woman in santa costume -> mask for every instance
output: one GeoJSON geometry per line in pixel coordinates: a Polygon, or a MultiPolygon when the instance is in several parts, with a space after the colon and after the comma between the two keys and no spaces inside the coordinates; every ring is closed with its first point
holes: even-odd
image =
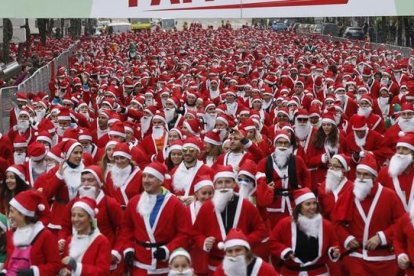
{"type": "Polygon", "coordinates": [[[6,175],[5,179],[4,179],[1,187],[0,188],[0,212],[6,214],[8,213],[9,209],[9,203],[11,199],[21,192],[29,189],[30,188],[27,182],[26,183],[25,169],[23,165],[12,165],[6,169],[5,175],[6,175]]]}
{"type": "Polygon", "coordinates": [[[312,191],[317,192],[317,185],[324,180],[328,167],[329,161],[335,154],[339,154],[343,152],[342,145],[345,138],[343,134],[339,131],[333,113],[327,113],[322,116],[321,125],[313,137],[311,142],[309,145],[305,160],[311,172],[312,184],[312,191]]]}
{"type": "Polygon", "coordinates": [[[11,223],[12,229],[7,232],[7,256],[3,271],[8,275],[19,275],[23,276],[40,275],[56,275],[60,269],[59,255],[56,237],[47,229],[39,219],[47,214],[46,200],[40,192],[30,190],[22,192],[15,197],[10,202],[10,207],[9,218],[11,223]]]}
{"type": "Polygon", "coordinates": [[[111,259],[111,247],[107,238],[102,234],[99,231],[95,225],[94,220],[97,213],[96,202],[92,198],[84,197],[77,200],[72,207],[72,223],[74,230],[73,236],[69,237],[66,243],[67,244],[62,262],[67,267],[62,270],[60,275],[109,275],[111,259]]]}
{"type": "Polygon", "coordinates": [[[327,266],[328,258],[335,262],[340,258],[339,243],[335,235],[334,229],[331,223],[323,218],[318,209],[316,198],[309,188],[302,188],[294,192],[295,208],[292,217],[283,218],[275,227],[272,231],[270,237],[270,242],[272,254],[280,258],[282,261],[280,272],[283,275],[308,275],[329,275],[327,266]]]}
{"type": "Polygon", "coordinates": [[[65,208],[65,205],[76,196],[81,180],[81,173],[85,167],[82,156],[83,156],[83,149],[81,144],[75,140],[69,139],[66,141],[59,143],[64,161],[58,166],[57,166],[50,171],[51,178],[46,185],[44,185],[42,190],[48,200],[53,199],[53,204],[51,208],[51,215],[50,222],[48,226],[49,228],[57,231],[61,229],[61,215],[65,208]]]}
{"type": "Polygon", "coordinates": [[[249,243],[247,241],[246,235],[238,228],[231,229],[224,242],[219,243],[219,247],[225,250],[225,255],[222,263],[217,268],[213,275],[218,276],[226,275],[231,276],[235,275],[239,276],[243,275],[250,276],[276,276],[278,274],[271,265],[266,262],[261,258],[254,255],[251,250],[249,243]]]}
{"type": "Polygon", "coordinates": [[[106,194],[116,199],[120,205],[120,206],[125,207],[131,198],[136,195],[141,193],[143,190],[141,183],[142,173],[139,167],[135,166],[131,160],[132,156],[128,144],[124,143],[118,143],[114,149],[113,155],[115,162],[107,176],[105,190],[106,194]]]}

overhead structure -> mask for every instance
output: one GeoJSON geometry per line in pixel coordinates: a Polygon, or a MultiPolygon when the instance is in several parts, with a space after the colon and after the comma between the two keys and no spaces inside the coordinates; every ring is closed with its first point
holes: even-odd
{"type": "Polygon", "coordinates": [[[0,12],[0,17],[31,18],[95,18],[99,17],[136,18],[245,18],[291,17],[330,17],[353,16],[405,16],[414,15],[414,6],[411,0],[294,0],[70,0],[3,0],[0,12]]]}

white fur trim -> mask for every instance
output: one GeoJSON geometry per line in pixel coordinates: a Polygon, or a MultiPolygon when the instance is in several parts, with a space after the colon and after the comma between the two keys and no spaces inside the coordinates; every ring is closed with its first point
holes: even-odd
{"type": "Polygon", "coordinates": [[[125,152],[121,151],[116,151],[114,152],[113,153],[113,157],[118,156],[124,157],[130,160],[131,160],[132,156],[129,154],[125,152]]]}
{"type": "Polygon", "coordinates": [[[45,158],[45,157],[47,153],[45,150],[45,153],[39,156],[34,157],[36,156],[31,156],[30,159],[32,159],[34,161],[39,161],[45,158]]]}
{"type": "Polygon", "coordinates": [[[87,212],[91,217],[92,218],[96,217],[95,216],[95,210],[91,208],[88,204],[81,201],[77,201],[72,207],[71,209],[73,209],[77,207],[81,208],[87,212]]]}
{"type": "Polygon", "coordinates": [[[316,199],[316,197],[313,193],[309,192],[307,193],[306,193],[302,195],[295,199],[295,204],[298,205],[307,200],[312,199],[316,199]]]}
{"type": "Polygon", "coordinates": [[[135,250],[132,248],[126,248],[123,252],[124,257],[128,252],[134,252],[135,254],[135,250]]]}
{"type": "Polygon", "coordinates": [[[347,237],[344,242],[344,248],[348,248],[348,245],[351,240],[355,239],[355,237],[351,235],[347,237]]]}
{"type": "Polygon", "coordinates": [[[321,122],[322,123],[329,123],[334,125],[338,125],[337,124],[334,120],[327,118],[323,118],[321,122]]]}
{"type": "Polygon", "coordinates": [[[367,130],[368,128],[367,124],[366,123],[363,127],[357,128],[353,126],[352,129],[355,130],[367,130]]]}
{"type": "Polygon", "coordinates": [[[180,249],[176,249],[170,256],[169,259],[169,263],[171,263],[173,261],[175,257],[179,256],[183,256],[187,258],[190,262],[191,264],[191,257],[189,253],[185,250],[180,249]]]}
{"type": "Polygon", "coordinates": [[[92,136],[83,134],[78,137],[79,142],[81,140],[86,140],[90,141],[94,140],[92,138],[92,136]]]}
{"type": "Polygon", "coordinates": [[[387,240],[385,235],[383,231],[378,231],[377,233],[381,241],[381,245],[383,246],[387,245],[387,240]]]}
{"type": "Polygon", "coordinates": [[[86,173],[91,173],[96,179],[101,187],[103,186],[103,184],[99,177],[94,170],[90,169],[84,169],[81,173],[81,174],[86,173]]]}
{"type": "Polygon", "coordinates": [[[195,145],[197,144],[191,143],[186,143],[184,144],[183,144],[182,148],[185,148],[190,147],[198,150],[199,152],[200,150],[199,146],[195,145]]]}
{"type": "Polygon", "coordinates": [[[10,205],[17,209],[20,213],[26,216],[30,217],[34,217],[35,213],[34,211],[31,211],[27,209],[23,206],[14,198],[10,201],[10,205]]]}
{"type": "Polygon", "coordinates": [[[399,131],[398,135],[399,137],[403,137],[407,134],[403,131],[399,131]]]}
{"type": "Polygon", "coordinates": [[[335,155],[331,158],[335,158],[338,159],[338,160],[342,165],[345,169],[347,171],[349,171],[349,166],[346,161],[345,158],[342,158],[344,157],[338,154],[335,155]]]}
{"type": "Polygon", "coordinates": [[[166,123],[166,119],[164,117],[157,114],[156,114],[152,117],[152,121],[155,119],[159,119],[163,121],[165,123],[166,123]]]}
{"type": "Polygon", "coordinates": [[[223,117],[219,116],[216,118],[216,122],[218,120],[224,122],[228,127],[229,123],[228,120],[227,120],[223,117]]]}
{"type": "Polygon", "coordinates": [[[118,263],[122,260],[122,256],[120,254],[117,250],[111,250],[111,255],[115,256],[117,258],[118,262],[118,263]]]}
{"type": "Polygon", "coordinates": [[[126,138],[126,134],[122,132],[114,131],[110,131],[109,130],[108,135],[119,136],[121,137],[126,138]]]}
{"type": "Polygon", "coordinates": [[[204,180],[199,182],[194,186],[194,192],[196,192],[202,188],[208,186],[213,187],[214,190],[214,185],[212,181],[208,180],[204,180]]]}
{"type": "Polygon", "coordinates": [[[165,177],[164,175],[163,175],[157,170],[153,168],[147,166],[147,167],[144,168],[143,173],[147,173],[152,175],[159,179],[159,180],[164,181],[165,177]]]}
{"type": "Polygon", "coordinates": [[[225,172],[220,172],[215,174],[214,178],[214,182],[219,178],[231,178],[236,179],[236,174],[235,176],[234,172],[224,171],[225,172]]]}
{"type": "Polygon", "coordinates": [[[250,148],[253,144],[253,143],[250,139],[247,144],[243,145],[244,149],[246,149],[250,148]]]}
{"type": "Polygon", "coordinates": [[[24,181],[26,181],[25,175],[20,172],[19,170],[14,167],[10,167],[8,168],[7,168],[6,172],[11,172],[15,174],[24,181]]]}
{"type": "Polygon", "coordinates": [[[170,254],[170,253],[169,249],[165,246],[161,246],[160,248],[163,248],[165,250],[166,254],[166,256],[164,260],[165,261],[169,260],[170,254]]]}
{"type": "Polygon", "coordinates": [[[33,275],[36,276],[40,276],[40,272],[38,266],[32,266],[30,267],[33,271],[33,275]]]}
{"type": "Polygon", "coordinates": [[[71,119],[71,117],[69,116],[59,116],[57,117],[58,121],[70,121],[71,119]]]}
{"type": "Polygon", "coordinates": [[[239,246],[243,246],[249,249],[250,251],[250,246],[248,242],[242,239],[233,239],[226,241],[224,244],[224,249],[226,250],[232,247],[239,246]]]}
{"type": "Polygon", "coordinates": [[[57,156],[51,152],[49,152],[51,151],[47,152],[47,156],[60,163],[64,161],[63,158],[62,158],[58,156],[57,156]]]}
{"type": "Polygon", "coordinates": [[[284,257],[289,251],[293,251],[292,252],[294,251],[289,247],[285,249],[281,252],[280,257],[282,260],[285,260],[284,257]]]}
{"type": "Polygon", "coordinates": [[[45,136],[38,136],[36,140],[39,141],[43,141],[49,143],[51,145],[53,144],[51,139],[49,137],[45,136]]]}
{"type": "Polygon", "coordinates": [[[238,172],[238,176],[242,175],[246,175],[250,177],[255,180],[256,180],[256,176],[251,173],[251,172],[245,170],[241,170],[238,172]]]}
{"type": "Polygon", "coordinates": [[[75,273],[72,275],[76,276],[80,276],[82,273],[82,263],[78,262],[77,261],[76,270],[72,273],[75,273]]]}
{"type": "Polygon", "coordinates": [[[328,255],[329,259],[333,262],[337,262],[340,258],[340,256],[339,256],[336,258],[335,258],[331,256],[333,251],[335,248],[336,247],[330,247],[328,250],[328,255]]]}
{"type": "Polygon", "coordinates": [[[274,140],[274,145],[279,138],[284,138],[288,140],[290,143],[290,137],[288,135],[282,134],[280,134],[276,136],[274,140]]]}
{"type": "Polygon", "coordinates": [[[16,148],[27,147],[28,145],[28,143],[26,142],[22,142],[24,143],[13,143],[13,147],[16,148]]]}
{"type": "Polygon", "coordinates": [[[396,146],[397,147],[402,146],[400,147],[405,147],[413,151],[414,151],[414,146],[408,143],[402,142],[398,142],[396,146]]]}
{"type": "Polygon", "coordinates": [[[222,145],[221,141],[216,141],[208,137],[204,137],[204,142],[205,142],[215,145],[219,146],[222,145]]]}
{"type": "Polygon", "coordinates": [[[364,164],[358,164],[356,168],[357,170],[360,169],[366,170],[375,176],[378,176],[378,172],[376,171],[372,168],[364,164]]]}
{"type": "Polygon", "coordinates": [[[70,155],[77,146],[79,146],[83,149],[82,143],[81,145],[79,142],[75,142],[74,144],[70,146],[70,147],[67,151],[65,155],[65,158],[68,159],[70,155]]]}

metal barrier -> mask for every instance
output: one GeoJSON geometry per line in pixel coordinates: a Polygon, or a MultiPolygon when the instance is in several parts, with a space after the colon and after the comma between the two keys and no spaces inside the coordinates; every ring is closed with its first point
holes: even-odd
{"type": "Polygon", "coordinates": [[[73,55],[76,50],[78,46],[79,41],[77,41],[66,50],[57,57],[44,66],[40,68],[27,79],[25,80],[17,86],[8,87],[0,89],[0,103],[2,119],[0,121],[0,132],[3,133],[7,132],[9,128],[9,117],[10,111],[13,106],[15,99],[16,92],[21,91],[27,93],[31,92],[36,94],[40,91],[44,91],[50,95],[50,92],[48,86],[50,80],[55,74],[59,66],[68,67],[69,63],[69,58],[73,55]]]}

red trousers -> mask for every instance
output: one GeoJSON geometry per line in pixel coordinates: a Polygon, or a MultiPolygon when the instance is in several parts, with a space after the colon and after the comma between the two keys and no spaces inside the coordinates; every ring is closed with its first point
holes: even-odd
{"type": "Polygon", "coordinates": [[[398,275],[399,269],[396,260],[384,261],[367,261],[360,258],[350,256],[346,256],[343,260],[343,264],[349,275],[356,276],[380,275],[398,275]]]}

